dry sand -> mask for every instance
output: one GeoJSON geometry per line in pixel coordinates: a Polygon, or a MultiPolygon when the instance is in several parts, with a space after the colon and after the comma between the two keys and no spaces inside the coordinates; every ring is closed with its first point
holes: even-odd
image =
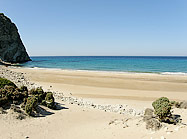
{"type": "MultiPolygon", "coordinates": [[[[144,109],[151,106],[152,101],[160,97],[165,96],[172,100],[187,100],[187,76],[177,75],[140,74],[135,74],[123,73],[79,71],[73,71],[41,69],[11,68],[13,71],[26,73],[25,75],[33,82],[41,86],[46,90],[61,92],[67,96],[82,98],[85,100],[89,100],[99,104],[127,104],[133,108],[138,109],[144,109]]],[[[162,137],[175,139],[175,138],[179,137],[183,139],[187,138],[187,128],[180,128],[177,126],[167,125],[169,129],[164,128],[156,132],[149,131],[145,129],[145,123],[142,122],[142,117],[134,117],[130,115],[121,115],[117,113],[104,112],[96,109],[90,109],[70,104],[63,102],[59,99],[56,100],[64,107],[69,109],[53,110],[47,110],[55,114],[47,115],[45,117],[33,118],[28,118],[25,120],[20,121],[15,119],[11,114],[10,116],[4,115],[0,115],[0,124],[1,122],[0,131],[1,131],[0,138],[4,139],[8,138],[17,139],[25,138],[27,136],[32,139],[76,139],[112,139],[133,138],[137,139],[142,138],[150,139],[151,138],[160,138],[162,137]],[[112,121],[112,124],[108,124],[112,121]]],[[[187,123],[187,110],[175,109],[174,112],[181,115],[183,123],[187,123]]]]}
{"type": "Polygon", "coordinates": [[[60,91],[66,93],[71,93],[75,96],[90,98],[97,98],[114,99],[131,100],[148,101],[152,101],[159,97],[165,96],[171,99],[176,100],[187,100],[187,76],[177,75],[169,75],[147,74],[137,74],[123,73],[101,72],[79,71],[52,70],[46,69],[25,69],[14,69],[14,71],[19,71],[27,74],[30,80],[47,88],[53,87],[51,89],[60,91]]]}

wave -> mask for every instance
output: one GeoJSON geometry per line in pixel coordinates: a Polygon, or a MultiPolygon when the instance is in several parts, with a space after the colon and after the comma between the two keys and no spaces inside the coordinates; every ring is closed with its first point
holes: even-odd
{"type": "Polygon", "coordinates": [[[187,73],[183,72],[163,72],[159,74],[166,75],[187,75],[187,73]]]}
{"type": "Polygon", "coordinates": [[[37,67],[36,66],[30,67],[14,66],[11,68],[23,68],[34,69],[32,70],[36,69],[40,70],[44,69],[51,70],[56,70],[71,71],[81,71],[85,72],[83,71],[90,72],[99,72],[103,73],[102,72],[112,73],[125,74],[123,73],[128,74],[152,74],[167,75],[182,75],[187,76],[187,73],[183,72],[153,72],[137,71],[120,71],[114,70],[116,71],[108,70],[101,70],[85,69],[67,69],[57,68],[53,68],[37,67]]]}

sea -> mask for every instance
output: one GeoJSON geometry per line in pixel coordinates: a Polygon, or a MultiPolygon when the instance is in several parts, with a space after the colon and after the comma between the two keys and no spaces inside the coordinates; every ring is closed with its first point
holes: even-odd
{"type": "Polygon", "coordinates": [[[140,73],[147,73],[168,74],[176,74],[187,75],[187,57],[162,56],[35,56],[31,57],[32,61],[22,64],[16,65],[20,67],[33,68],[48,68],[52,69],[71,70],[79,70],[96,71],[100,71],[119,72],[140,73]]]}

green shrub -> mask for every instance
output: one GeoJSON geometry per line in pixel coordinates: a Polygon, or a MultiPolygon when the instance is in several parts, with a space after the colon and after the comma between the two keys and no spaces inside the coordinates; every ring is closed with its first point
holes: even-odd
{"type": "Polygon", "coordinates": [[[27,114],[31,116],[34,110],[36,110],[37,105],[38,101],[36,97],[28,97],[27,100],[25,107],[25,110],[27,114]]]}
{"type": "Polygon", "coordinates": [[[170,101],[170,103],[173,107],[175,105],[176,101],[170,101]]]}
{"type": "Polygon", "coordinates": [[[2,89],[0,89],[0,98],[6,97],[11,103],[13,101],[22,102],[24,98],[28,97],[28,93],[26,91],[24,92],[20,92],[20,89],[18,88],[16,88],[12,86],[7,86],[7,85],[2,89]]]}
{"type": "Polygon", "coordinates": [[[35,89],[31,89],[29,92],[30,95],[33,95],[38,98],[38,102],[41,103],[43,99],[44,101],[46,96],[46,91],[45,93],[41,87],[39,87],[35,89]]]}
{"type": "Polygon", "coordinates": [[[45,93],[44,92],[42,88],[40,87],[36,88],[34,88],[29,91],[30,94],[33,95],[37,95],[45,93]]]}
{"type": "Polygon", "coordinates": [[[152,105],[154,108],[155,112],[154,113],[158,116],[160,120],[163,120],[167,117],[171,115],[170,109],[171,111],[171,105],[169,99],[165,97],[162,97],[158,99],[152,103],[152,105]]]}
{"type": "Polygon", "coordinates": [[[32,88],[29,92],[30,95],[36,95],[37,93],[35,89],[36,88],[32,88]]]}
{"type": "Polygon", "coordinates": [[[53,93],[51,92],[47,92],[45,99],[45,102],[44,101],[41,103],[45,103],[47,107],[53,109],[55,109],[56,108],[54,100],[53,93]]]}
{"type": "Polygon", "coordinates": [[[39,88],[36,88],[36,92],[38,92],[38,94],[43,94],[44,92],[42,88],[41,87],[37,87],[39,88]]]}
{"type": "Polygon", "coordinates": [[[2,88],[1,90],[0,88],[0,98],[2,98],[6,96],[7,91],[6,90],[2,88]]]}
{"type": "Polygon", "coordinates": [[[7,85],[4,87],[5,93],[4,95],[11,101],[16,99],[14,99],[15,97],[20,98],[16,95],[19,95],[19,93],[14,86],[10,86],[7,85]]]}
{"type": "Polygon", "coordinates": [[[0,107],[2,107],[9,102],[7,97],[2,97],[4,98],[0,98],[0,107]]]}
{"type": "Polygon", "coordinates": [[[12,86],[16,88],[17,88],[15,84],[9,80],[2,78],[0,78],[0,88],[4,88],[7,84],[7,86],[12,86]]]}
{"type": "Polygon", "coordinates": [[[23,92],[23,93],[16,90],[12,93],[12,100],[15,100],[23,102],[23,99],[27,97],[28,97],[27,92],[23,92]]]}
{"type": "Polygon", "coordinates": [[[26,98],[28,98],[28,92],[26,91],[22,92],[20,92],[23,99],[26,98]]]}
{"type": "Polygon", "coordinates": [[[25,85],[19,88],[17,88],[17,87],[14,83],[6,79],[0,78],[0,107],[2,107],[6,105],[6,104],[10,105],[11,104],[21,104],[26,113],[31,116],[34,116],[34,111],[35,113],[38,104],[41,104],[46,106],[52,109],[56,109],[56,107],[54,99],[52,92],[44,92],[44,90],[40,87],[39,87],[35,89],[31,89],[29,92],[28,89],[25,85]]]}
{"type": "Polygon", "coordinates": [[[16,91],[14,91],[11,95],[12,100],[19,100],[20,98],[20,92],[16,91]]]}
{"type": "Polygon", "coordinates": [[[162,97],[158,99],[152,103],[152,104],[154,108],[155,104],[166,102],[170,103],[168,102],[170,102],[168,98],[166,97],[162,97]]]}
{"type": "Polygon", "coordinates": [[[12,86],[5,85],[4,88],[7,92],[13,93],[16,89],[16,87],[12,86]]]}
{"type": "Polygon", "coordinates": [[[181,104],[179,103],[181,102],[174,101],[170,101],[171,106],[173,106],[177,108],[179,108],[181,104]]]}
{"type": "Polygon", "coordinates": [[[19,90],[22,92],[26,92],[24,91],[28,92],[28,88],[25,86],[21,86],[19,90]]]}
{"type": "Polygon", "coordinates": [[[37,88],[36,90],[38,93],[38,100],[41,104],[42,100],[44,100],[46,96],[46,91],[45,93],[41,87],[37,88]]]}

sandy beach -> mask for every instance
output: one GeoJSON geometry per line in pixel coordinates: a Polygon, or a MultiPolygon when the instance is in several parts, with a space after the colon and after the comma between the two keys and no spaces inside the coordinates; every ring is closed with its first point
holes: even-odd
{"type": "Polygon", "coordinates": [[[168,0],[156,1],[124,0],[114,1],[88,0],[82,1],[60,0],[52,1],[24,0],[20,1],[12,0],[2,0],[0,6],[0,118],[0,139],[187,139],[187,29],[186,25],[187,1],[168,0]]]}
{"type": "Polygon", "coordinates": [[[114,72],[80,71],[67,70],[43,69],[37,69],[19,68],[17,69],[11,69],[14,71],[26,73],[26,76],[32,81],[36,83],[51,89],[57,90],[66,93],[70,93],[76,96],[86,98],[95,98],[116,99],[129,100],[152,101],[158,98],[164,96],[168,97],[174,100],[187,100],[187,76],[183,75],[164,75],[144,73],[122,73],[114,72]],[[52,86],[52,88],[49,87],[52,86]]]}
{"type": "MultiPolygon", "coordinates": [[[[78,98],[98,104],[104,105],[108,104],[112,105],[125,104],[136,110],[145,110],[145,108],[151,108],[151,105],[154,100],[160,97],[165,96],[172,100],[182,101],[183,100],[187,100],[187,76],[181,75],[174,75],[144,74],[108,72],[77,71],[50,69],[40,69],[18,68],[10,68],[8,69],[14,72],[22,72],[26,78],[47,90],[48,90],[63,94],[63,96],[68,96],[78,98]]],[[[48,139],[52,138],[57,139],[72,139],[76,138],[81,139],[96,139],[94,138],[102,139],[107,138],[105,139],[138,138],[148,139],[153,138],[170,138],[174,139],[178,137],[183,138],[187,138],[186,134],[187,128],[171,125],[167,125],[157,132],[153,132],[145,129],[145,124],[142,120],[142,115],[137,115],[135,116],[127,114],[122,114],[102,111],[98,109],[91,109],[89,108],[71,104],[63,101],[59,98],[55,99],[61,106],[61,110],[46,110],[52,113],[43,117],[34,118],[30,118],[20,121],[14,119],[11,115],[9,117],[0,115],[0,122],[3,123],[0,129],[4,134],[0,134],[0,138],[10,138],[19,139],[28,137],[32,139],[48,139]]],[[[181,115],[183,123],[187,123],[187,111],[183,109],[174,109],[174,112],[181,115]]]]}

